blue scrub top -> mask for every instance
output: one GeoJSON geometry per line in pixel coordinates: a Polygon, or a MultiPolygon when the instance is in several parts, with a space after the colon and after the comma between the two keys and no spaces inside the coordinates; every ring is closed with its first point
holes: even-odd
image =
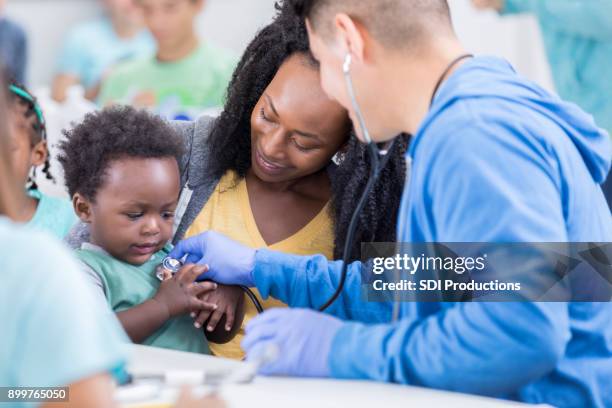
{"type": "MultiPolygon", "coordinates": [[[[413,163],[399,213],[398,239],[403,242],[612,242],[612,218],[599,185],[610,171],[612,147],[608,134],[596,127],[591,117],[574,105],[563,101],[516,74],[508,62],[492,57],[479,57],[465,62],[442,84],[431,109],[411,143],[409,155],[413,163]]],[[[329,357],[330,375],[340,378],[373,379],[564,407],[612,407],[612,303],[548,302],[401,303],[401,320],[396,324],[383,324],[391,319],[391,302],[368,302],[364,295],[360,261],[349,265],[345,288],[340,298],[326,312],[347,320],[334,337],[329,357]]],[[[322,256],[301,257],[262,249],[257,251],[254,279],[262,298],[272,296],[294,307],[320,307],[337,288],[342,262],[331,262],[322,256]]]]}
{"type": "Polygon", "coordinates": [[[0,273],[0,309],[2,313],[2,326],[0,341],[0,385],[7,387],[36,387],[65,386],[94,375],[114,370],[125,362],[128,338],[112,313],[95,307],[94,297],[77,264],[68,251],[50,235],[15,225],[4,217],[0,217],[0,253],[2,257],[2,269],[0,273]]]}

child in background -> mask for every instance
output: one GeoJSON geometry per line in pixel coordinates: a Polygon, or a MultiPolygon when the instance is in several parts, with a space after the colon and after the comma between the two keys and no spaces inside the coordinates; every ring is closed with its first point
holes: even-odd
{"type": "Polygon", "coordinates": [[[48,231],[60,239],[64,237],[77,220],[71,205],[69,201],[47,196],[40,192],[35,181],[37,170],[40,166],[47,179],[53,180],[50,170],[49,157],[46,135],[45,119],[35,97],[22,85],[12,80],[8,88],[8,93],[11,128],[11,143],[13,174],[18,178],[19,184],[25,186],[28,194],[25,204],[21,208],[15,220],[26,223],[33,228],[48,231]]]}
{"type": "Polygon", "coordinates": [[[168,119],[195,119],[205,110],[223,105],[225,91],[231,77],[236,61],[229,53],[206,42],[199,40],[195,28],[195,21],[204,6],[204,0],[135,0],[143,13],[146,26],[155,38],[157,50],[155,55],[118,65],[103,83],[99,101],[102,106],[116,103],[151,109],[168,119]]]}
{"type": "Polygon", "coordinates": [[[95,100],[98,95],[102,78],[115,64],[129,60],[133,58],[148,55],[154,51],[154,42],[149,33],[144,30],[141,11],[134,4],[134,0],[99,0],[105,11],[105,15],[93,20],[82,23],[69,31],[58,59],[58,64],[52,87],[52,98],[61,103],[66,101],[69,88],[75,85],[82,85],[85,91],[85,96],[90,100],[95,100]]]}
{"type": "Polygon", "coordinates": [[[101,301],[103,296],[117,316],[133,342],[191,352],[208,353],[208,346],[202,330],[195,327],[189,315],[204,310],[215,310],[216,306],[198,298],[217,289],[216,283],[194,281],[207,269],[201,266],[186,265],[170,279],[160,282],[156,276],[156,269],[169,252],[168,240],[172,239],[174,214],[178,202],[180,190],[179,160],[183,152],[182,141],[162,119],[130,107],[115,107],[88,115],[82,123],[66,133],[67,140],[61,143],[59,160],[64,168],[67,186],[72,197],[75,212],[82,221],[89,224],[90,242],[83,244],[77,254],[89,277],[94,282],[101,301]]]}

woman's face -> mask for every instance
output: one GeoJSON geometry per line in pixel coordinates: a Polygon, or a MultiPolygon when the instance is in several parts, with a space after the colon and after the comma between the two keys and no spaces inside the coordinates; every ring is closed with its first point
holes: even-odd
{"type": "Polygon", "coordinates": [[[319,172],[327,166],[334,155],[348,140],[350,129],[350,123],[346,111],[337,103],[329,99],[320,87],[318,70],[310,65],[304,55],[295,54],[285,61],[261,96],[252,113],[251,122],[252,169],[257,177],[269,183],[292,181],[319,172]]]}

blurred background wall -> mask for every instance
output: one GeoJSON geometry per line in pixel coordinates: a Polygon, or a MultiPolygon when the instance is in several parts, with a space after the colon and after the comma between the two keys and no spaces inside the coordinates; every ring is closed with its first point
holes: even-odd
{"type": "MultiPolygon", "coordinates": [[[[49,84],[53,75],[53,69],[65,34],[74,25],[100,13],[100,7],[97,0],[7,0],[6,14],[21,24],[28,33],[30,42],[30,57],[28,81],[33,88],[49,84]]],[[[199,20],[199,34],[217,44],[233,50],[239,55],[258,29],[267,23],[273,14],[273,6],[276,0],[207,0],[207,5],[199,20]]]]}
{"type": "MultiPolygon", "coordinates": [[[[533,17],[511,17],[503,20],[493,13],[476,12],[470,5],[468,0],[448,0],[452,7],[456,30],[467,46],[473,53],[496,55],[504,57],[514,64],[518,71],[546,87],[552,90],[552,82],[537,25],[533,17]]],[[[63,37],[72,25],[101,12],[96,0],[7,0],[7,14],[22,24],[28,33],[30,40],[30,58],[28,82],[34,88],[49,84],[63,37]]],[[[267,23],[273,15],[273,5],[276,0],[208,0],[207,6],[199,21],[199,34],[219,45],[231,48],[238,56],[258,29],[267,23]]]]}

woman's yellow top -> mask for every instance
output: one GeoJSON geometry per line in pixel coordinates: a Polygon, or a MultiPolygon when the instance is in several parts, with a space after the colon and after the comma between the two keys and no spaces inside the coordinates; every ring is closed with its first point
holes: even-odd
{"type": "MultiPolygon", "coordinates": [[[[282,241],[268,246],[262,237],[256,224],[250,204],[247,190],[246,179],[240,179],[234,171],[228,171],[221,179],[208,201],[185,234],[185,238],[197,235],[208,230],[214,230],[253,248],[263,248],[300,255],[324,254],[329,260],[333,258],[334,239],[333,230],[334,226],[329,209],[329,203],[305,226],[293,235],[282,241]]],[[[258,313],[249,298],[245,298],[245,318],[242,327],[234,339],[226,344],[209,344],[211,352],[217,356],[236,359],[241,359],[245,356],[240,344],[244,335],[244,325],[258,313]]],[[[284,303],[270,297],[264,302],[255,288],[254,292],[265,309],[276,307],[287,307],[284,303]]]]}

